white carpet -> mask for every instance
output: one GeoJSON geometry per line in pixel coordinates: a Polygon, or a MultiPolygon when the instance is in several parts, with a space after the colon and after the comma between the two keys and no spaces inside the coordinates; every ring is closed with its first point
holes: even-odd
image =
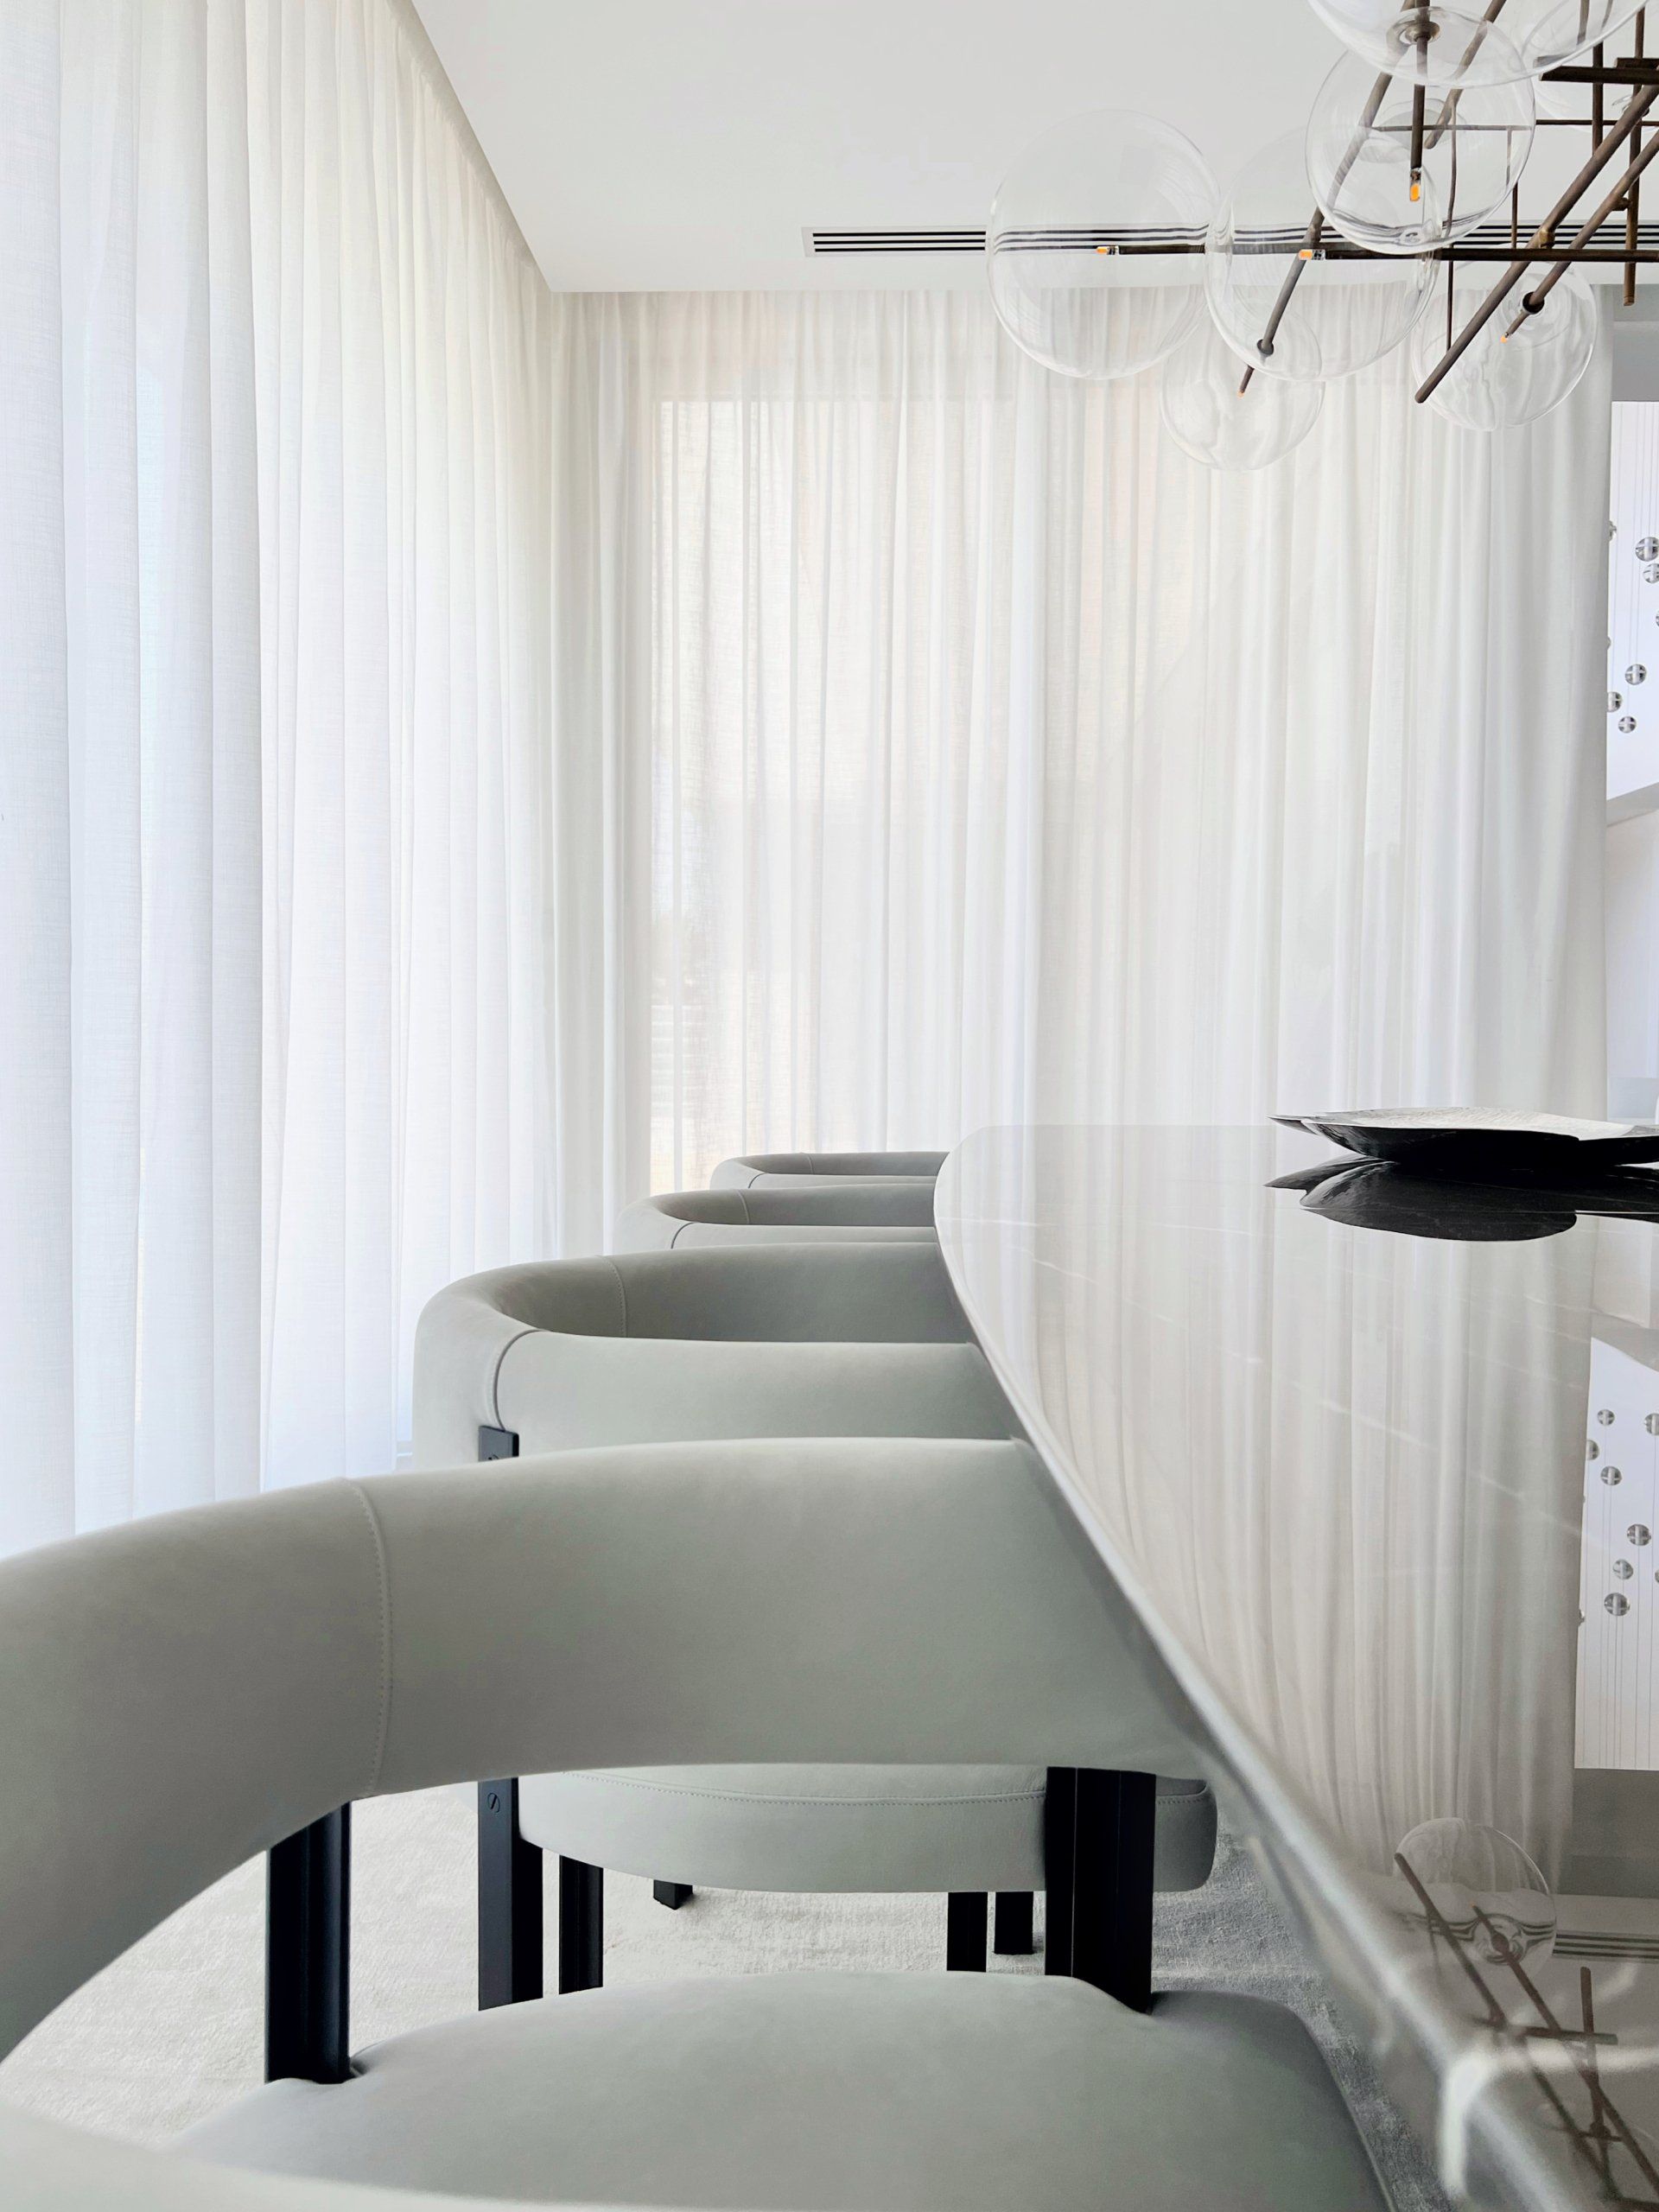
{"type": "MultiPolygon", "coordinates": [[[[241,1868],[154,1932],[63,2006],[0,2066],[0,2096],[47,2116],[147,2142],[158,2142],[261,2080],[264,1860],[241,1868]]],[[[354,1807],[352,2031],[354,2046],[472,2010],[475,2003],[473,1813],[457,1792],[431,1792],[354,1807]]],[[[648,1883],[613,1874],[606,1880],[607,1981],[844,1967],[938,1970],[944,1956],[944,1898],[768,1896],[705,1891],[676,1914],[655,1904],[648,1883]]],[[[1214,1877],[1203,1891],[1160,1900],[1156,1929],[1158,1986],[1220,1986],[1276,1998],[1300,2012],[1319,2038],[1368,2137],[1400,2212],[1440,2212],[1444,2203],[1426,2162],[1325,2002],[1318,1980],[1243,1853],[1224,1838],[1214,1877]]],[[[993,1961],[993,1971],[1041,1972],[1041,1957],[993,1961]]],[[[556,1929],[550,1861],[549,1940],[556,1929]]]]}

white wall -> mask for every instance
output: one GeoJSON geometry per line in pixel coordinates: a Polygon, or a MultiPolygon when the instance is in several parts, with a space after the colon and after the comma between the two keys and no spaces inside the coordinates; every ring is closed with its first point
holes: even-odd
{"type": "Polygon", "coordinates": [[[1653,1118],[1659,1090],[1659,546],[1648,556],[1650,541],[1659,541],[1659,325],[1646,317],[1625,324],[1611,306],[1614,399],[1611,460],[1608,618],[1606,915],[1608,1104],[1615,1117],[1653,1118]]]}
{"type": "Polygon", "coordinates": [[[1651,1119],[1659,1093],[1659,814],[1649,811],[1610,826],[1607,836],[1606,894],[1609,1103],[1612,1113],[1651,1119]]]}

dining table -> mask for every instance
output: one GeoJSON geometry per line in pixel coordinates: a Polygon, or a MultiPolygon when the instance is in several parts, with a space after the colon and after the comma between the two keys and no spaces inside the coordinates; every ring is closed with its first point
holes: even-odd
{"type": "Polygon", "coordinates": [[[981,1130],[950,1154],[937,1185],[936,1224],[955,1290],[1068,1519],[1140,1625],[1215,1781],[1229,1846],[1248,1854],[1320,1970],[1343,2027],[1433,2160],[1449,2196],[1480,2207],[1659,2206],[1659,1172],[1502,1182],[1360,1160],[1319,1136],[1269,1123],[1235,1128],[1022,1126],[981,1130]]]}

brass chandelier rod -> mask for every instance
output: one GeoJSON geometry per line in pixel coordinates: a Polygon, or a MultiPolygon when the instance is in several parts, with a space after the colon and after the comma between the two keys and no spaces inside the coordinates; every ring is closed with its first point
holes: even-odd
{"type": "MultiPolygon", "coordinates": [[[[1564,65],[1544,73],[1541,82],[1599,86],[1646,86],[1659,80],[1659,60],[1637,54],[1612,63],[1564,65]]],[[[1571,127],[1583,128],[1583,118],[1573,121],[1571,127]]]]}
{"type": "MultiPolygon", "coordinates": [[[[1659,152],[1659,137],[1655,137],[1631,162],[1619,182],[1569,243],[1568,252],[1586,240],[1618,207],[1627,194],[1634,194],[1640,175],[1659,152]]],[[[1534,289],[1523,296],[1521,311],[1504,334],[1511,337],[1529,316],[1538,312],[1571,263],[1565,259],[1556,264],[1534,289]]]]}
{"type": "MultiPolygon", "coordinates": [[[[1608,63],[1598,45],[1589,64],[1566,65],[1547,72],[1543,81],[1592,87],[1592,154],[1526,242],[1513,232],[1509,248],[1454,244],[1431,251],[1421,257],[1455,264],[1502,263],[1504,273],[1457,334],[1449,329],[1446,350],[1414,395],[1418,403],[1427,402],[1535,264],[1547,264],[1545,273],[1524,296],[1506,338],[1540,310],[1568,268],[1579,264],[1622,266],[1625,304],[1633,302],[1637,267],[1659,262],[1659,250],[1639,244],[1640,177],[1659,153],[1659,135],[1643,141],[1643,126],[1659,99],[1659,60],[1645,54],[1645,9],[1636,15],[1634,54],[1608,63]],[[1586,194],[1627,145],[1632,149],[1617,182],[1563,247],[1555,236],[1586,194]],[[1605,128],[1604,94],[1608,86],[1628,87],[1632,95],[1617,124],[1605,128]],[[1624,247],[1617,249],[1592,244],[1605,223],[1622,210],[1625,216],[1624,247]]],[[[1315,210],[1280,287],[1255,351],[1267,362],[1304,274],[1314,258],[1382,258],[1368,248],[1331,241],[1324,212],[1315,210]]],[[[1420,190],[1424,155],[1454,125],[1461,88],[1451,89],[1431,118],[1423,82],[1414,85],[1409,125],[1412,189],[1420,190]]],[[[1358,157],[1395,79],[1383,73],[1370,96],[1335,181],[1338,188],[1358,157]]],[[[1423,0],[1415,42],[1420,56],[1427,49],[1427,6],[1423,0]]],[[[1480,29],[1497,22],[1506,0],[1487,0],[1480,29]]],[[[1238,390],[1247,392],[1257,370],[1255,363],[1244,366],[1238,390]]],[[[1584,123],[1543,118],[1546,123],[1581,129],[1584,123]]],[[[1473,58],[1478,39],[1471,41],[1465,64],[1473,58]]]]}
{"type": "MultiPolygon", "coordinates": [[[[1636,92],[1619,123],[1605,135],[1535,232],[1524,256],[1518,255],[1471,316],[1414,396],[1419,403],[1426,402],[1499,309],[1531,264],[1533,250],[1552,248],[1555,229],[1568,218],[1579,200],[1637,130],[1659,97],[1659,82],[1636,92]]],[[[1569,260],[1619,203],[1635,173],[1638,175],[1659,141],[1656,141],[1625,171],[1618,187],[1594,219],[1583,226],[1569,246],[1565,259],[1569,260]]]]}
{"type": "MultiPolygon", "coordinates": [[[[1633,178],[1626,200],[1626,243],[1633,252],[1638,243],[1639,229],[1639,181],[1633,178]]],[[[1633,257],[1625,264],[1622,298],[1624,307],[1635,305],[1637,288],[1637,264],[1633,257]]],[[[1637,12],[1635,25],[1636,59],[1645,59],[1645,9],[1637,12]]],[[[1641,134],[1639,128],[1633,142],[1633,152],[1640,153],[1641,134]]]]}
{"type": "MultiPolygon", "coordinates": [[[[1560,264],[1624,267],[1631,256],[1628,245],[1580,246],[1570,243],[1476,245],[1462,243],[1430,249],[1413,258],[1442,264],[1476,265],[1560,264]]],[[[1202,255],[1205,250],[1201,241],[1174,240],[1167,241],[1115,243],[1109,250],[1115,258],[1166,259],[1202,255]]],[[[1326,240],[1319,247],[1319,257],[1333,261],[1376,261],[1385,258],[1368,248],[1326,240]]],[[[1659,245],[1638,245],[1634,257],[1643,265],[1659,262],[1659,245]]]]}

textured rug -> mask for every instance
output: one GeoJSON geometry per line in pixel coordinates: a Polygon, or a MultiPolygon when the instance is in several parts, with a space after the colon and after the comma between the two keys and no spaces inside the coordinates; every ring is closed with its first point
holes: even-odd
{"type": "MultiPolygon", "coordinates": [[[[261,2074],[264,1866],[261,1860],[241,1868],[156,1930],[55,2012],[0,2068],[0,2096],[46,2116],[154,2144],[258,2083],[261,2074]]],[[[473,1816],[460,1792],[434,1792],[363,1804],[353,1809],[353,2041],[356,2047],[471,2010],[475,2001],[473,1816]]],[[[805,1968],[939,1969],[944,1956],[944,1899],[700,1892],[677,1914],[655,1904],[648,1883],[613,1874],[606,1884],[606,1976],[613,1983],[805,1968]]],[[[1159,1900],[1155,1934],[1158,1986],[1225,1987],[1279,1999],[1302,2015],[1325,2050],[1400,2212],[1444,2212],[1431,2167],[1329,2007],[1319,1978],[1243,1852],[1223,1837],[1214,1877],[1202,1891],[1159,1900]]],[[[993,1971],[1041,1971],[1039,1958],[995,1961],[993,1971]]]]}

